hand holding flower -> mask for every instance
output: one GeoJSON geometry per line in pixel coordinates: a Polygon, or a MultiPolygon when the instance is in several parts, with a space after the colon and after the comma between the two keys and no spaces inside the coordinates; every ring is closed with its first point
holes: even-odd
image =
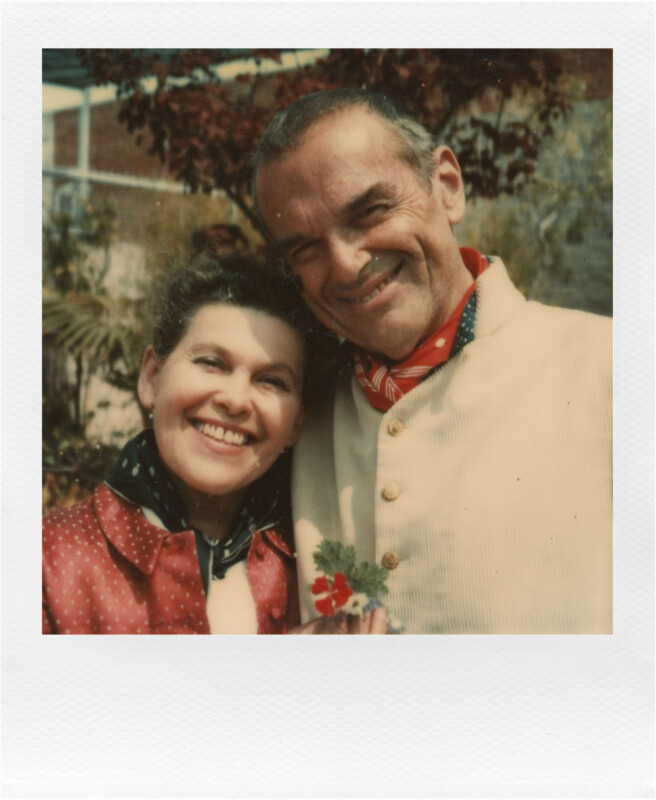
{"type": "Polygon", "coordinates": [[[332,616],[321,616],[307,623],[289,630],[288,634],[318,634],[322,635],[331,634],[374,635],[387,633],[388,623],[385,609],[381,606],[369,611],[363,612],[362,616],[345,613],[341,611],[332,616]]]}

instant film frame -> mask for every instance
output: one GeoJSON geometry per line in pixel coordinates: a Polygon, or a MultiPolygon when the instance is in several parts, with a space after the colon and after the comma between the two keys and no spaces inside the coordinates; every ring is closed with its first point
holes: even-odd
{"type": "Polygon", "coordinates": [[[3,462],[2,673],[3,790],[8,797],[443,796],[653,796],[653,756],[653,425],[654,9],[647,3],[488,4],[302,3],[71,4],[3,3],[3,160],[2,207],[3,462]],[[608,47],[614,50],[615,245],[614,634],[609,636],[536,637],[437,636],[354,639],[263,637],[42,637],[40,632],[39,425],[40,231],[41,47],[172,46],[216,47],[218,40],[231,46],[456,47],[608,47]]]}

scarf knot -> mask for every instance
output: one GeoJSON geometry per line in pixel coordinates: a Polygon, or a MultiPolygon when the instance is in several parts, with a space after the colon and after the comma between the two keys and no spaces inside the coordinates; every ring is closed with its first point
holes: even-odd
{"type": "MultiPolygon", "coordinates": [[[[378,410],[386,411],[430,374],[454,356],[468,343],[473,340],[476,309],[475,282],[468,288],[447,321],[422,342],[403,360],[388,366],[379,356],[356,348],[353,363],[355,374],[371,405],[378,410]]],[[[466,267],[475,279],[489,266],[490,260],[473,249],[462,247],[460,252],[466,267]]]]}

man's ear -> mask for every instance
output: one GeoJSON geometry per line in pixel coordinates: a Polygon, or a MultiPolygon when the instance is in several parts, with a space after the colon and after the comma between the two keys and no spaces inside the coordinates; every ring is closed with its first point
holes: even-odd
{"type": "Polygon", "coordinates": [[[433,184],[435,192],[440,192],[449,223],[453,226],[462,220],[465,210],[465,193],[460,168],[453,152],[447,146],[438,146],[434,152],[435,167],[433,184]]]}
{"type": "Polygon", "coordinates": [[[161,363],[155,356],[152,345],[149,345],[146,349],[143,359],[137,388],[140,401],[145,408],[152,408],[154,405],[157,386],[157,377],[161,369],[161,363]]]}

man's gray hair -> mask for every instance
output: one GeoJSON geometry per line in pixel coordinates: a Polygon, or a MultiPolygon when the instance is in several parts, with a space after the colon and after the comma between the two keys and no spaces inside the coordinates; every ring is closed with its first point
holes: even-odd
{"type": "Polygon", "coordinates": [[[291,105],[274,116],[258,145],[253,158],[252,196],[258,211],[256,185],[259,170],[265,165],[279,158],[302,143],[303,135],[318,119],[347,108],[363,107],[375,114],[390,127],[402,146],[401,157],[415,170],[431,192],[434,167],[433,155],[436,145],[435,138],[402,106],[384,95],[353,87],[319,92],[301,97],[291,105]]]}

